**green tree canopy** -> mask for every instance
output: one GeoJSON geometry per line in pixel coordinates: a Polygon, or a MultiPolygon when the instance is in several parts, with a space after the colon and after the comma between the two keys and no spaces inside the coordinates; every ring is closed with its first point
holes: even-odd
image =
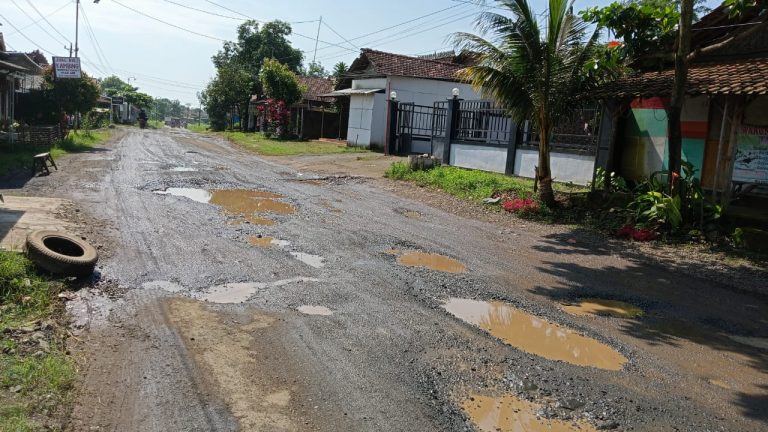
{"type": "Polygon", "coordinates": [[[295,73],[300,73],[303,57],[302,51],[292,47],[287,37],[291,35],[292,31],[290,24],[280,21],[272,21],[261,26],[255,21],[250,20],[245,22],[238,27],[238,39],[234,42],[225,42],[222,49],[213,58],[214,64],[218,69],[233,64],[243,68],[248,71],[255,77],[261,69],[265,59],[270,58],[278,59],[295,73]]]}
{"type": "Polygon", "coordinates": [[[306,76],[320,78],[324,78],[329,75],[327,70],[323,67],[321,63],[317,62],[310,62],[306,70],[303,74],[306,76]]]}
{"type": "Polygon", "coordinates": [[[53,69],[50,67],[45,67],[43,76],[45,89],[51,93],[55,102],[59,108],[59,112],[73,113],[77,112],[84,113],[88,112],[96,106],[101,90],[97,81],[82,71],[80,79],[59,79],[55,80],[53,76],[53,69]]]}
{"type": "Polygon", "coordinates": [[[200,101],[204,106],[210,117],[211,127],[215,130],[223,130],[227,124],[227,115],[237,108],[241,112],[245,112],[250,100],[251,90],[254,86],[253,77],[249,71],[234,64],[225,64],[218,68],[216,77],[210,81],[199,97],[200,101]]]}
{"type": "Polygon", "coordinates": [[[281,100],[290,105],[300,100],[304,90],[301,86],[296,75],[288,66],[283,64],[276,60],[270,59],[266,59],[259,75],[259,79],[263,87],[265,94],[271,98],[281,100]]]}

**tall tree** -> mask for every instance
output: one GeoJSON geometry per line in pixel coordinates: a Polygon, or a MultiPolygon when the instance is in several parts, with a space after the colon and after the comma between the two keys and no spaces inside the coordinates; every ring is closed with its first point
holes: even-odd
{"type": "Polygon", "coordinates": [[[539,135],[539,160],[536,174],[540,186],[539,195],[542,202],[549,206],[555,205],[550,162],[550,148],[553,129],[573,105],[573,101],[587,90],[593,83],[591,76],[583,72],[598,36],[596,29],[591,35],[587,35],[587,23],[570,13],[572,2],[565,0],[549,0],[543,30],[527,0],[497,0],[499,8],[509,11],[511,17],[490,11],[480,14],[477,27],[481,34],[459,33],[453,36],[461,51],[478,53],[477,63],[460,71],[460,76],[471,82],[474,87],[491,97],[508,110],[516,121],[531,120],[539,135]]]}
{"type": "Polygon", "coordinates": [[[301,100],[303,90],[295,73],[292,72],[289,67],[273,59],[266,59],[259,75],[259,79],[263,87],[266,94],[271,98],[284,101],[288,106],[301,100]]]}
{"type": "Polygon", "coordinates": [[[327,70],[318,62],[310,62],[307,69],[303,74],[310,77],[320,78],[324,78],[329,75],[327,70]]]}
{"type": "Polygon", "coordinates": [[[27,52],[27,56],[40,66],[47,66],[50,64],[49,63],[46,57],[40,50],[37,49],[33,51],[28,53],[27,52]]]}
{"type": "Polygon", "coordinates": [[[226,64],[217,69],[217,75],[206,87],[199,97],[200,101],[205,107],[211,120],[211,127],[215,130],[224,130],[227,126],[228,118],[238,109],[241,113],[246,112],[250,100],[251,90],[254,86],[254,79],[250,72],[243,68],[232,64],[226,64]]]}

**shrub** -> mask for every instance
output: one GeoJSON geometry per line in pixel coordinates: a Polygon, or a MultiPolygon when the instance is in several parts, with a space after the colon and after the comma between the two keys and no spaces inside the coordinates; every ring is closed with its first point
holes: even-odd
{"type": "Polygon", "coordinates": [[[514,213],[535,213],[539,211],[540,207],[539,203],[535,200],[531,198],[517,198],[505,201],[502,205],[503,209],[509,212],[514,213]]]}

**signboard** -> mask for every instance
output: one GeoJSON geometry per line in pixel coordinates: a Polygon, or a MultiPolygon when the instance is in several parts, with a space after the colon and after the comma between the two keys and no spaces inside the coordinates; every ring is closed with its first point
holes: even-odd
{"type": "Polygon", "coordinates": [[[53,63],[54,67],[55,79],[81,79],[81,70],[80,59],[76,57],[53,57],[53,63]]]}
{"type": "Polygon", "coordinates": [[[115,96],[113,97],[112,98],[112,105],[123,105],[124,103],[124,97],[120,96],[115,96]]]}
{"type": "Polygon", "coordinates": [[[749,183],[768,184],[768,128],[762,127],[742,126],[738,136],[736,154],[732,181],[749,183]]]}

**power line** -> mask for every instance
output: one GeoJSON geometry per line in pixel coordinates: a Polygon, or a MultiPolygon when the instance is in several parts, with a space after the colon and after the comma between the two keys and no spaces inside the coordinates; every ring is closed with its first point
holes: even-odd
{"type": "MultiPolygon", "coordinates": [[[[341,45],[321,40],[315,37],[308,36],[303,34],[292,31],[291,35],[295,35],[313,41],[318,41],[328,46],[332,46],[341,48],[349,51],[356,52],[356,50],[351,49],[341,45]]],[[[242,16],[254,21],[258,23],[265,23],[264,21],[252,17],[217,3],[210,0],[205,1],[209,3],[224,9],[242,16]]],[[[301,22],[294,22],[294,24],[299,23],[303,23],[301,22]]]]}
{"type": "MultiPolygon", "coordinates": [[[[54,15],[70,5],[71,1],[67,0],[67,2],[65,3],[60,7],[49,14],[48,13],[47,17],[50,17],[54,15]]],[[[35,25],[41,21],[43,21],[43,18],[40,18],[29,24],[24,26],[20,27],[21,30],[24,30],[35,25]]],[[[10,33],[9,33],[5,36],[10,36],[14,35],[18,33],[19,32],[15,31],[10,33]]]]}
{"type": "MultiPolygon", "coordinates": [[[[369,36],[387,31],[422,19],[456,8],[466,6],[463,4],[457,4],[452,6],[438,10],[433,12],[398,23],[378,30],[355,37],[350,39],[352,41],[356,41],[369,36]]],[[[321,51],[328,47],[323,47],[318,50],[321,51]]]]}
{"type": "Polygon", "coordinates": [[[79,5],[81,12],[82,12],[88,36],[94,46],[94,50],[100,62],[102,67],[106,70],[113,70],[112,66],[106,56],[98,40],[91,24],[87,16],[85,9],[80,5],[79,5]]]}
{"type": "Polygon", "coordinates": [[[192,10],[210,15],[229,19],[241,21],[245,21],[245,19],[221,14],[201,9],[196,8],[180,3],[170,0],[162,0],[164,1],[186,9],[192,10]]]}
{"type": "Polygon", "coordinates": [[[66,40],[68,41],[68,38],[57,29],[48,21],[46,17],[42,15],[35,5],[29,0],[25,0],[35,11],[53,30],[66,40]]]}
{"type": "Polygon", "coordinates": [[[340,34],[334,29],[325,21],[321,21],[323,25],[324,25],[335,34],[340,37],[340,38],[346,42],[355,49],[357,50],[361,49],[359,47],[355,45],[343,36],[340,34]]]}
{"type": "Polygon", "coordinates": [[[227,40],[212,36],[192,30],[179,26],[155,17],[144,13],[138,10],[131,7],[125,5],[116,0],[113,0],[113,3],[117,4],[122,7],[131,11],[138,14],[156,21],[175,28],[195,35],[222,42],[226,42],[227,40]]]}
{"type": "MultiPolygon", "coordinates": [[[[65,45],[68,43],[66,42],[62,42],[58,38],[54,36],[49,32],[41,25],[40,25],[38,21],[37,26],[52,39],[57,42],[57,44],[65,45]]],[[[15,7],[21,11],[28,19],[34,23],[35,19],[30,15],[22,8],[17,4],[15,0],[11,0],[11,1],[15,7]]]]}
{"type": "MultiPolygon", "coordinates": [[[[396,34],[390,35],[374,40],[365,42],[364,45],[372,47],[375,45],[382,45],[417,35],[468,18],[474,16],[476,11],[466,15],[466,9],[464,11],[435,20],[428,21],[415,26],[410,27],[403,30],[396,34]],[[426,23],[442,22],[439,24],[429,28],[413,32],[411,31],[420,29],[426,23]],[[390,39],[394,37],[396,39],[390,39]]],[[[336,53],[332,53],[325,57],[321,58],[321,60],[335,59],[346,54],[337,52],[336,53]]]]}
{"type": "Polygon", "coordinates": [[[1,14],[0,13],[0,18],[1,18],[9,25],[19,34],[23,37],[33,45],[52,56],[56,56],[57,55],[52,52],[48,50],[47,50],[32,40],[22,32],[16,27],[6,18],[1,14]]]}

